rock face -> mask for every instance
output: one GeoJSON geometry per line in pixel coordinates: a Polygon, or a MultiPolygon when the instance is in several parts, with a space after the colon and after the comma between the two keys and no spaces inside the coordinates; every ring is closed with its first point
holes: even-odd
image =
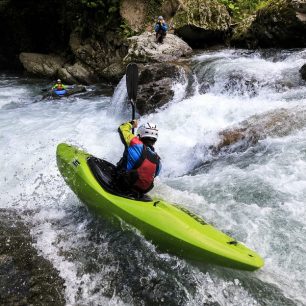
{"type": "Polygon", "coordinates": [[[121,1],[120,10],[120,14],[122,17],[133,30],[137,32],[142,30],[146,20],[146,16],[147,12],[146,4],[144,1],[138,0],[123,0],[121,1]]]}
{"type": "Polygon", "coordinates": [[[37,254],[37,252],[32,245],[33,242],[29,232],[14,211],[6,211],[2,209],[0,212],[0,297],[1,305],[65,305],[64,290],[64,281],[59,277],[58,273],[47,260],[37,254]]]}
{"type": "Polygon", "coordinates": [[[162,45],[157,43],[156,44],[155,33],[146,32],[138,36],[134,36],[128,39],[130,43],[128,53],[124,59],[125,62],[129,62],[133,61],[140,62],[161,62],[174,61],[178,59],[183,56],[187,56],[192,53],[192,49],[182,40],[178,37],[172,34],[167,34],[162,45]]]}
{"type": "Polygon", "coordinates": [[[66,60],[62,57],[55,55],[49,55],[34,53],[21,53],[19,58],[25,69],[29,72],[36,75],[51,77],[55,77],[56,76],[59,69],[64,65],[66,60]]]}
{"type": "Polygon", "coordinates": [[[236,46],[252,48],[265,47],[263,48],[276,47],[290,48],[301,47],[306,47],[306,2],[303,0],[277,0],[272,2],[266,7],[258,11],[255,19],[249,24],[237,28],[231,42],[236,46]]]}
{"type": "Polygon", "coordinates": [[[138,32],[145,30],[152,31],[158,15],[163,15],[170,28],[174,28],[176,34],[181,37],[192,47],[202,47],[216,43],[222,42],[230,27],[231,19],[226,7],[217,0],[172,0],[152,1],[136,0],[129,1],[127,0],[122,0],[120,10],[121,15],[131,30],[138,32]]]}
{"type": "Polygon", "coordinates": [[[82,41],[78,34],[73,33],[70,38],[70,47],[75,59],[75,63],[70,63],[64,58],[60,56],[35,53],[21,53],[19,58],[25,69],[32,74],[53,78],[59,77],[68,84],[76,84],[80,83],[85,84],[90,84],[96,82],[101,78],[110,81],[117,81],[121,78],[125,71],[125,65],[121,62],[127,51],[127,45],[124,45],[117,37],[110,34],[105,38],[107,42],[105,44],[101,41],[89,39],[82,41]]]}
{"type": "Polygon", "coordinates": [[[90,39],[84,41],[80,38],[78,34],[73,33],[70,38],[70,47],[77,60],[83,64],[83,66],[88,67],[93,70],[95,74],[99,77],[106,78],[109,80],[117,81],[121,78],[125,71],[125,67],[122,63],[122,58],[126,55],[127,51],[127,44],[112,32],[105,33],[105,41],[101,41],[90,39]]]}
{"type": "Polygon", "coordinates": [[[306,81],[306,64],[305,64],[301,67],[300,72],[300,73],[303,79],[306,81]]]}
{"type": "Polygon", "coordinates": [[[153,64],[139,65],[139,82],[138,93],[136,102],[136,106],[139,113],[141,115],[153,112],[153,111],[169,102],[174,96],[174,92],[172,86],[175,81],[177,82],[182,81],[186,72],[183,67],[177,64],[163,63],[155,63],[153,64]]]}
{"type": "Polygon", "coordinates": [[[70,84],[79,84],[77,83],[86,84],[90,84],[95,82],[99,79],[95,76],[94,70],[87,66],[79,62],[74,63],[76,64],[70,65],[66,65],[58,70],[57,75],[67,83],[70,84]]]}
{"type": "Polygon", "coordinates": [[[216,0],[205,0],[201,1],[191,0],[183,0],[179,1],[178,8],[173,18],[173,25],[175,29],[175,32],[193,47],[203,47],[214,43],[223,42],[224,39],[230,28],[231,18],[225,6],[216,0]]]}

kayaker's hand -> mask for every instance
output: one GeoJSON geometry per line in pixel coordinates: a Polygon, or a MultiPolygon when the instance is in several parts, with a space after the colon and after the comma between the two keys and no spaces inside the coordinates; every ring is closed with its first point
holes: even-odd
{"type": "Polygon", "coordinates": [[[138,126],[138,121],[135,119],[131,121],[132,125],[132,128],[137,128],[138,126]]]}

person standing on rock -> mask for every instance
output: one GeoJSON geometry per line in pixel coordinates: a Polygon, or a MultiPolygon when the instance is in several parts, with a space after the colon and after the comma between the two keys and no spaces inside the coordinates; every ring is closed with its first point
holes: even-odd
{"type": "Polygon", "coordinates": [[[163,40],[166,35],[166,33],[168,30],[168,26],[165,22],[162,16],[160,16],[159,15],[158,20],[155,26],[156,38],[156,42],[159,43],[163,43],[163,40]]]}
{"type": "Polygon", "coordinates": [[[132,133],[132,128],[137,128],[138,124],[137,120],[133,120],[125,123],[119,126],[118,130],[122,141],[125,146],[125,150],[123,156],[117,165],[117,176],[116,183],[120,190],[127,193],[142,195],[150,191],[153,187],[154,178],[159,174],[161,167],[160,157],[155,153],[154,145],[158,137],[158,130],[156,125],[152,123],[147,123],[140,126],[137,131],[137,136],[132,133]]]}

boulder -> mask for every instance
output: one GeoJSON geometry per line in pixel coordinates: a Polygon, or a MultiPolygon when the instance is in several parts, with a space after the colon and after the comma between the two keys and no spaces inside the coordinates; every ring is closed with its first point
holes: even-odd
{"type": "Polygon", "coordinates": [[[138,65],[139,69],[139,82],[137,99],[136,103],[136,107],[140,115],[147,114],[153,112],[158,108],[168,103],[174,96],[173,84],[176,82],[186,82],[191,71],[189,71],[182,65],[178,63],[177,64],[167,63],[152,63],[150,64],[138,65]]]}
{"type": "Polygon", "coordinates": [[[70,39],[70,47],[77,60],[77,62],[81,63],[84,67],[88,67],[99,77],[112,81],[120,79],[124,73],[124,70],[122,70],[122,65],[119,64],[127,53],[127,43],[121,39],[115,34],[111,32],[105,33],[105,41],[101,41],[92,39],[88,39],[83,41],[77,33],[71,34],[70,39]]]}
{"type": "Polygon", "coordinates": [[[124,59],[124,62],[127,63],[133,61],[142,63],[151,62],[164,62],[175,61],[181,57],[190,55],[192,53],[192,49],[185,42],[175,35],[171,34],[167,34],[162,45],[157,43],[156,44],[155,33],[146,32],[138,36],[134,36],[128,39],[130,44],[129,46],[128,53],[124,59]]]}
{"type": "Polygon", "coordinates": [[[229,150],[231,151],[239,149],[245,149],[252,145],[254,145],[261,139],[268,137],[285,137],[296,131],[300,130],[306,126],[306,108],[304,107],[287,109],[283,108],[252,116],[249,119],[242,122],[237,126],[224,130],[219,133],[220,138],[219,143],[211,147],[212,151],[216,153],[220,152],[222,150],[229,150]]]}
{"type": "Polygon", "coordinates": [[[126,65],[122,62],[124,61],[119,61],[111,64],[105,68],[100,72],[100,76],[104,79],[106,79],[112,81],[117,81],[124,75],[126,70],[126,65]]]}
{"type": "Polygon", "coordinates": [[[306,64],[304,64],[299,71],[303,79],[306,81],[306,64]]]}
{"type": "Polygon", "coordinates": [[[244,21],[244,26],[237,27],[231,41],[232,44],[240,47],[256,48],[261,47],[265,48],[276,47],[287,48],[306,47],[306,0],[275,0],[265,7],[258,11],[254,20],[246,24],[244,21]]]}
{"type": "Polygon", "coordinates": [[[181,37],[193,47],[203,47],[214,43],[223,42],[230,28],[231,18],[225,6],[217,0],[205,0],[201,1],[191,0],[181,0],[177,10],[173,18],[173,26],[175,30],[175,33],[181,37]]]}
{"type": "Polygon", "coordinates": [[[260,141],[268,137],[284,137],[301,130],[306,127],[306,107],[294,107],[287,109],[283,108],[277,109],[256,115],[250,117],[239,124],[219,132],[219,138],[217,142],[209,147],[203,146],[196,149],[203,151],[203,159],[199,164],[195,165],[194,170],[191,172],[194,174],[210,164],[219,157],[225,157],[224,153],[242,152],[255,145],[260,141]]]}
{"type": "Polygon", "coordinates": [[[66,83],[71,84],[79,84],[77,83],[86,84],[90,84],[98,81],[98,78],[96,77],[94,72],[92,68],[79,62],[77,62],[73,65],[67,65],[59,70],[58,73],[59,77],[63,79],[66,83]]]}
{"type": "Polygon", "coordinates": [[[22,64],[26,70],[30,73],[37,75],[48,77],[56,77],[58,73],[58,70],[63,67],[66,61],[63,57],[56,55],[38,54],[40,53],[24,53],[24,52],[20,54],[19,58],[22,64]]]}

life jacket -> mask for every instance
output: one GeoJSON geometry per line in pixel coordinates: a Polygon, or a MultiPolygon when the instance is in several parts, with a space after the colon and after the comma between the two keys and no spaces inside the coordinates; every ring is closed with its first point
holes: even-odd
{"type": "Polygon", "coordinates": [[[58,90],[63,90],[64,89],[62,84],[58,84],[57,82],[56,87],[55,89],[58,90]]]}
{"type": "Polygon", "coordinates": [[[160,158],[156,153],[152,152],[144,145],[142,155],[133,170],[128,171],[130,178],[133,178],[132,186],[131,187],[137,191],[143,193],[147,192],[153,188],[153,184],[160,158]]]}

